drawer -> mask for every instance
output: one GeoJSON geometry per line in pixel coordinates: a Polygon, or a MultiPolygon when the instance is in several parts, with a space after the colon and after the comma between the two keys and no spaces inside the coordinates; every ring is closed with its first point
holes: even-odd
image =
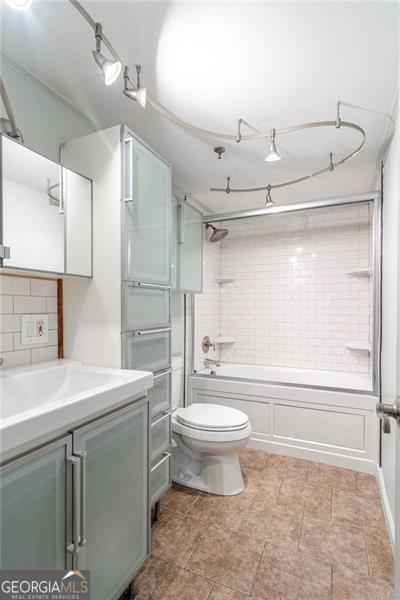
{"type": "Polygon", "coordinates": [[[165,452],[160,461],[151,468],[150,479],[150,497],[151,505],[155,503],[170,487],[170,453],[165,452]]]}
{"type": "Polygon", "coordinates": [[[171,413],[169,411],[159,417],[153,422],[151,424],[150,440],[151,452],[151,463],[157,461],[163,453],[170,449],[171,441],[171,413]]]}
{"type": "Polygon", "coordinates": [[[171,371],[168,371],[154,376],[154,381],[153,386],[148,393],[150,408],[150,418],[153,419],[163,412],[171,409],[171,399],[170,395],[171,391],[171,371]]]}
{"type": "Polygon", "coordinates": [[[124,294],[124,317],[123,330],[128,331],[151,328],[168,327],[170,322],[170,288],[148,284],[127,282],[125,285],[124,294]]]}
{"type": "Polygon", "coordinates": [[[130,369],[145,370],[154,372],[166,369],[170,367],[171,356],[170,347],[170,329],[158,329],[160,330],[137,331],[123,334],[123,340],[124,348],[123,352],[124,358],[124,367],[130,369]]]}

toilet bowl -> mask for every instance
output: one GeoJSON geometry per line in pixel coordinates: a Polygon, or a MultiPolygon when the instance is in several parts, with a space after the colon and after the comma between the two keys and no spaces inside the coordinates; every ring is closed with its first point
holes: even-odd
{"type": "Polygon", "coordinates": [[[179,407],[179,399],[175,393],[175,389],[180,389],[179,367],[173,364],[172,390],[172,433],[173,443],[171,461],[171,475],[174,482],[196,489],[219,495],[237,495],[245,489],[237,452],[247,445],[252,431],[247,415],[240,411],[223,405],[195,403],[186,408],[179,407]]]}

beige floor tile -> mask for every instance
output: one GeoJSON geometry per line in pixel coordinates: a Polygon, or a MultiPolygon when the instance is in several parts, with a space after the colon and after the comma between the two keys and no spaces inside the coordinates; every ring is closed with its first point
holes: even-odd
{"type": "Polygon", "coordinates": [[[186,570],[181,569],[172,584],[162,596],[162,600],[208,600],[213,584],[211,581],[206,579],[186,570]]]}
{"type": "Polygon", "coordinates": [[[326,561],[341,565],[350,571],[356,573],[368,575],[369,571],[365,543],[364,530],[350,523],[338,523],[321,520],[304,514],[299,547],[300,550],[326,561]]]}
{"type": "Polygon", "coordinates": [[[254,449],[250,448],[245,448],[239,452],[239,457],[240,463],[242,470],[246,471],[251,470],[257,470],[262,469],[265,465],[269,454],[261,450],[254,449]]]}
{"type": "Polygon", "coordinates": [[[175,579],[179,572],[179,567],[171,563],[155,557],[151,557],[145,567],[135,579],[134,585],[135,589],[135,600],[159,600],[168,589],[175,579]]]}
{"type": "Polygon", "coordinates": [[[330,487],[326,486],[318,486],[305,483],[307,482],[290,479],[283,479],[283,480],[277,500],[278,505],[285,506],[297,511],[302,512],[303,511],[318,518],[330,520],[332,516],[332,492],[330,487]]]}
{"type": "Polygon", "coordinates": [[[371,527],[366,527],[365,530],[367,554],[368,558],[370,575],[377,578],[393,581],[394,577],[394,559],[390,543],[387,532],[385,530],[371,527]]]}
{"type": "Polygon", "coordinates": [[[217,584],[215,584],[210,595],[208,600],[249,600],[249,596],[242,594],[231,589],[227,587],[217,584]]]}
{"type": "Polygon", "coordinates": [[[272,556],[266,551],[263,556],[258,570],[252,594],[258,600],[331,600],[331,564],[298,552],[294,557],[284,560],[272,556]]]}
{"type": "Polygon", "coordinates": [[[309,461],[298,459],[293,457],[275,454],[270,454],[265,465],[264,469],[267,473],[272,474],[277,477],[286,478],[291,478],[297,480],[306,480],[308,475],[311,463],[309,461]]]}
{"type": "Polygon", "coordinates": [[[379,528],[386,528],[383,512],[381,506],[377,505],[374,501],[354,493],[336,489],[332,489],[332,516],[333,520],[341,519],[352,522],[361,526],[365,526],[372,525],[379,528]]]}
{"type": "Polygon", "coordinates": [[[394,593],[393,586],[386,580],[358,575],[347,575],[335,569],[334,568],[333,579],[333,600],[394,600],[394,593]]]}
{"type": "Polygon", "coordinates": [[[285,506],[280,506],[275,504],[269,505],[260,500],[253,502],[252,506],[245,514],[240,527],[239,532],[245,535],[252,536],[261,539],[277,546],[293,549],[297,549],[299,541],[302,517],[302,514],[285,506]]]}
{"type": "Polygon", "coordinates": [[[249,595],[254,581],[264,546],[262,542],[253,538],[210,525],[198,544],[190,559],[187,568],[200,575],[211,579],[218,583],[249,595]]]}
{"type": "Polygon", "coordinates": [[[207,524],[197,519],[193,519],[188,517],[165,511],[161,514],[160,520],[152,527],[152,554],[157,557],[170,561],[180,567],[185,567],[193,551],[201,536],[207,528],[207,524]]]}
{"type": "Polygon", "coordinates": [[[374,475],[363,473],[356,473],[356,481],[357,493],[361,496],[368,498],[373,501],[380,505],[381,501],[379,490],[376,478],[374,475]]]}
{"type": "Polygon", "coordinates": [[[219,526],[234,530],[238,529],[244,516],[252,501],[257,491],[257,487],[253,484],[249,483],[241,494],[233,496],[220,496],[213,494],[202,493],[188,512],[188,516],[219,526]]]}
{"type": "Polygon", "coordinates": [[[334,488],[342,489],[356,493],[357,487],[356,472],[354,471],[320,463],[310,463],[310,468],[308,476],[308,483],[319,485],[328,485],[334,488]]]}
{"type": "Polygon", "coordinates": [[[191,508],[201,493],[197,490],[196,490],[173,483],[170,489],[161,497],[161,510],[165,509],[169,511],[184,514],[191,508]]]}

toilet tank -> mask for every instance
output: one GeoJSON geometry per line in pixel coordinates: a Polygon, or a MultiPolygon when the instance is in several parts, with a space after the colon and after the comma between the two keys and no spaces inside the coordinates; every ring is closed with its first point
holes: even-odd
{"type": "Polygon", "coordinates": [[[172,410],[174,411],[179,407],[183,407],[183,355],[176,355],[172,357],[172,375],[171,390],[172,410]]]}

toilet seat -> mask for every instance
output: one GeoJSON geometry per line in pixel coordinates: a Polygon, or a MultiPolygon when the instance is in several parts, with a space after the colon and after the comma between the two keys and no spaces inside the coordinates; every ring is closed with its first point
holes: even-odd
{"type": "Polygon", "coordinates": [[[177,417],[173,413],[172,418],[172,432],[193,440],[208,442],[212,443],[217,442],[235,442],[244,439],[249,438],[251,434],[251,425],[249,423],[240,429],[228,430],[210,430],[198,429],[184,425],[178,421],[177,417]]]}
{"type": "Polygon", "coordinates": [[[182,425],[188,428],[211,432],[224,432],[240,430],[246,428],[249,422],[246,414],[236,409],[221,405],[201,403],[195,403],[186,408],[180,408],[175,411],[176,420],[182,425]]]}

